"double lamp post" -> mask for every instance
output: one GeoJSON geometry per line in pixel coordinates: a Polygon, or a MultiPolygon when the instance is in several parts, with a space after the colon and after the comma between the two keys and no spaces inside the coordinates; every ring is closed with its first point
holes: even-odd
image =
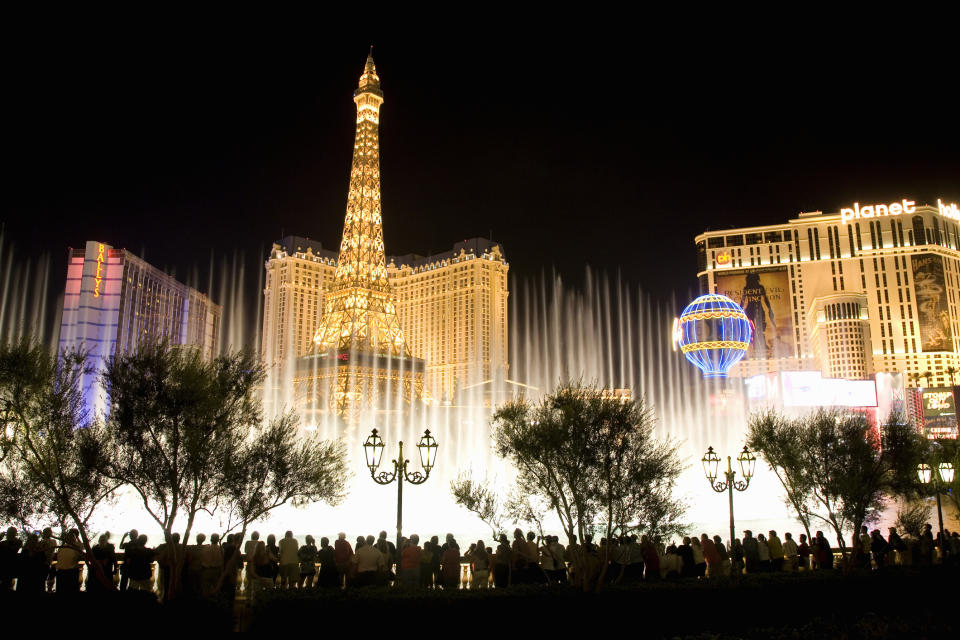
{"type": "Polygon", "coordinates": [[[745,445],[737,458],[744,480],[736,480],[736,473],[733,469],[731,457],[727,456],[727,470],[723,472],[725,477],[724,481],[717,481],[720,459],[711,446],[701,460],[706,478],[715,492],[721,493],[725,491],[728,493],[729,507],[730,545],[735,538],[735,532],[733,494],[734,489],[741,492],[746,490],[754,474],[756,457],[745,445]]]}
{"type": "Polygon", "coordinates": [[[925,485],[933,481],[935,486],[937,509],[939,524],[940,540],[944,541],[944,527],[941,503],[941,484],[950,485],[954,479],[954,468],[952,464],[948,462],[943,462],[938,465],[935,473],[931,465],[924,463],[919,464],[917,470],[920,481],[925,485]]]}
{"type": "Polygon", "coordinates": [[[408,472],[407,467],[409,460],[403,458],[403,442],[399,441],[399,450],[397,458],[392,461],[394,467],[392,472],[384,471],[376,472],[380,464],[385,446],[376,429],[374,429],[363,445],[367,464],[372,478],[377,484],[386,485],[396,481],[398,485],[397,512],[397,532],[396,543],[397,553],[401,551],[402,511],[403,485],[405,481],[411,484],[418,485],[426,481],[435,463],[438,444],[427,429],[417,445],[419,451],[423,473],[419,471],[408,472]]]}

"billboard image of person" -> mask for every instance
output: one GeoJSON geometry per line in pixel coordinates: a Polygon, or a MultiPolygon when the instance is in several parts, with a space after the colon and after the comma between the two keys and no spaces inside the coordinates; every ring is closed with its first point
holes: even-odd
{"type": "Polygon", "coordinates": [[[914,290],[918,309],[922,352],[946,351],[952,351],[952,333],[946,295],[946,287],[943,262],[941,256],[931,255],[911,256],[911,261],[914,283],[914,290]]]}
{"type": "Polygon", "coordinates": [[[753,325],[754,336],[746,355],[747,358],[766,358],[789,357],[794,355],[793,342],[793,326],[788,285],[789,280],[786,268],[780,269],[755,270],[738,273],[726,273],[715,278],[717,292],[729,297],[739,304],[753,325]]]}

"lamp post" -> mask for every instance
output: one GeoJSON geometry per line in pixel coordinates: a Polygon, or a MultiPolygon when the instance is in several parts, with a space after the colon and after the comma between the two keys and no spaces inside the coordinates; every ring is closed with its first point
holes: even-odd
{"type": "Polygon", "coordinates": [[[424,434],[417,445],[419,452],[424,473],[417,471],[410,473],[406,470],[409,460],[403,458],[403,442],[399,441],[399,450],[397,458],[392,461],[394,467],[392,472],[382,471],[377,473],[385,446],[376,429],[374,429],[363,445],[367,464],[373,480],[378,484],[387,485],[395,481],[398,485],[397,514],[397,530],[396,549],[400,552],[402,524],[402,507],[403,485],[404,481],[415,485],[419,485],[426,481],[434,465],[438,446],[436,441],[431,435],[429,430],[425,430],[424,434]]]}
{"type": "Polygon", "coordinates": [[[736,473],[732,467],[731,457],[727,455],[728,467],[725,473],[725,481],[717,481],[720,459],[711,446],[701,460],[707,480],[714,491],[719,493],[728,492],[729,508],[730,543],[735,539],[735,533],[733,495],[734,489],[741,492],[746,490],[754,474],[756,456],[745,446],[737,458],[744,480],[740,481],[735,479],[736,473]]]}
{"type": "Polygon", "coordinates": [[[945,541],[940,492],[941,494],[941,482],[948,485],[953,482],[955,471],[953,465],[949,462],[941,462],[937,468],[937,473],[934,473],[934,469],[928,463],[922,463],[918,465],[917,471],[920,481],[926,485],[933,481],[935,489],[940,537],[941,541],[945,541]]]}

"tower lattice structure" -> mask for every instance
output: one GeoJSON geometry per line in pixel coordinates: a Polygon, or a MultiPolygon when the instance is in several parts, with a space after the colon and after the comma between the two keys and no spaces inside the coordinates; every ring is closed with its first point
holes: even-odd
{"type": "Polygon", "coordinates": [[[355,425],[363,418],[382,411],[395,412],[423,397],[424,361],[410,355],[396,312],[396,300],[388,280],[382,231],[379,142],[379,110],[384,100],[372,53],[367,58],[354,98],[357,108],[356,132],[343,235],[333,284],[324,304],[323,314],[314,336],[315,352],[300,359],[295,384],[302,397],[316,409],[336,413],[349,425],[355,425]]]}
{"type": "Polygon", "coordinates": [[[357,106],[356,131],[345,222],[333,289],[327,297],[323,317],[313,339],[319,350],[354,351],[400,356],[410,356],[396,313],[396,302],[387,278],[383,238],[381,206],[379,134],[379,112],[383,96],[371,51],[353,99],[357,106]]]}

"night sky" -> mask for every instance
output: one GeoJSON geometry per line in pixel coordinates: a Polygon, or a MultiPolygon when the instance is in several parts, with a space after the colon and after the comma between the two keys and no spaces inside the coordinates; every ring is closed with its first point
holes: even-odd
{"type": "Polygon", "coordinates": [[[554,267],[571,282],[582,278],[586,265],[616,273],[659,297],[696,288],[693,236],[707,229],[781,223],[803,210],[835,211],[851,202],[960,200],[958,112],[949,59],[926,47],[852,48],[825,33],[805,39],[768,37],[734,45],[735,35],[699,42],[669,32],[598,44],[570,36],[538,41],[496,35],[474,40],[376,36],[334,42],[322,29],[302,25],[293,32],[107,37],[43,38],[16,60],[6,81],[6,197],[4,234],[20,253],[52,255],[55,290],[62,291],[66,249],[93,238],[132,250],[178,274],[240,249],[251,263],[283,233],[312,237],[336,250],[342,228],[355,122],[353,95],[371,40],[385,98],[381,120],[383,212],[387,254],[442,252],[463,238],[491,234],[504,244],[513,274],[533,276],[554,267]]]}

